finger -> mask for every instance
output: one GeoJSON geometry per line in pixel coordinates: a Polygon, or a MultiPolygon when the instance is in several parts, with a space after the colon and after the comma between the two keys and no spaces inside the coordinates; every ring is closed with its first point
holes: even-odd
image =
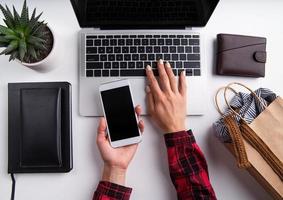
{"type": "Polygon", "coordinates": [[[107,139],[105,135],[106,135],[106,121],[104,117],[102,117],[99,122],[99,124],[97,130],[97,142],[100,143],[106,141],[107,139]]]}
{"type": "Polygon", "coordinates": [[[146,94],[147,108],[150,115],[152,115],[154,112],[155,108],[155,104],[153,96],[151,90],[149,86],[146,86],[146,94]]]}
{"type": "Polygon", "coordinates": [[[186,94],[187,87],[186,84],[186,78],[185,71],[182,71],[182,72],[179,77],[179,84],[178,88],[179,86],[179,91],[182,96],[185,96],[186,94]]]}
{"type": "Polygon", "coordinates": [[[146,68],[146,73],[150,89],[154,98],[157,99],[159,99],[162,94],[162,92],[156,79],[153,73],[152,69],[148,64],[146,68]]]}
{"type": "Polygon", "coordinates": [[[171,91],[171,88],[168,76],[165,70],[164,63],[162,59],[160,59],[157,64],[158,71],[159,75],[159,80],[160,80],[159,82],[162,89],[162,90],[166,92],[171,91]]]}
{"type": "Polygon", "coordinates": [[[138,126],[142,134],[144,131],[144,121],[142,120],[140,120],[138,126]]]}
{"type": "Polygon", "coordinates": [[[139,105],[138,104],[135,108],[135,111],[138,117],[139,119],[142,112],[141,106],[139,105]]]}
{"type": "Polygon", "coordinates": [[[167,75],[169,78],[171,88],[173,92],[178,92],[177,84],[175,75],[174,75],[173,71],[169,62],[166,62],[165,67],[167,75]]]}

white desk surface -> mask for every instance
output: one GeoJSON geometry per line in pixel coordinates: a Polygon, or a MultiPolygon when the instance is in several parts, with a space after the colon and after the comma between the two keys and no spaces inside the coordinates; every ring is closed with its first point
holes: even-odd
{"type": "MultiPolygon", "coordinates": [[[[193,129],[197,141],[204,153],[208,163],[210,178],[218,199],[223,200],[232,199],[253,200],[270,199],[269,195],[261,187],[248,173],[237,168],[234,159],[230,154],[213,135],[211,125],[219,116],[214,107],[213,96],[217,88],[232,81],[239,81],[247,84],[253,88],[264,87],[270,88],[282,96],[283,92],[282,78],[283,74],[282,58],[283,36],[283,0],[221,0],[206,27],[197,30],[205,35],[206,39],[205,44],[206,54],[207,82],[208,87],[207,112],[203,117],[187,117],[187,127],[193,129]],[[266,77],[258,79],[215,76],[212,72],[215,65],[215,41],[217,33],[230,33],[263,36],[267,37],[267,52],[266,77]]],[[[73,87],[73,151],[74,169],[68,174],[22,174],[16,175],[17,184],[16,189],[16,200],[90,200],[101,176],[102,162],[95,141],[98,118],[87,118],[79,116],[78,111],[78,55],[77,34],[80,29],[69,0],[28,0],[29,8],[37,7],[37,11],[44,11],[43,17],[55,31],[57,44],[56,54],[57,68],[49,73],[40,73],[29,69],[16,62],[8,62],[8,57],[0,55],[0,181],[0,200],[10,200],[11,182],[10,177],[7,173],[8,148],[7,89],[7,83],[25,81],[69,81],[73,87]]],[[[143,140],[129,168],[127,178],[127,185],[133,188],[131,199],[142,200],[152,199],[157,200],[171,200],[176,199],[175,191],[169,177],[167,166],[167,160],[164,142],[160,132],[153,126],[148,117],[144,117],[146,126],[143,140]]],[[[21,8],[22,1],[14,0],[1,0],[0,3],[15,4],[16,8],[21,8]]]]}

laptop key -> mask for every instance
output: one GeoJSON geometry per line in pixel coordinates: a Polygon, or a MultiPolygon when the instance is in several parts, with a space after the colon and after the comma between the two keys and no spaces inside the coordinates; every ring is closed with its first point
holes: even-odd
{"type": "Polygon", "coordinates": [[[188,40],[186,39],[181,39],[181,45],[188,45],[188,40]]]}
{"type": "Polygon", "coordinates": [[[174,61],[178,61],[179,59],[179,58],[178,54],[172,54],[172,60],[174,61]]]}
{"type": "Polygon", "coordinates": [[[141,45],[141,40],[139,39],[134,39],[134,45],[139,46],[137,45],[141,45]]]}
{"type": "Polygon", "coordinates": [[[126,61],[130,61],[131,59],[131,54],[124,54],[124,60],[126,61]]]}
{"type": "Polygon", "coordinates": [[[156,39],[150,39],[150,45],[152,45],[152,46],[157,44],[157,43],[156,39]]]}
{"type": "Polygon", "coordinates": [[[108,60],[111,61],[115,61],[115,55],[113,54],[109,54],[108,56],[108,60]]]}
{"type": "Polygon", "coordinates": [[[164,45],[164,39],[158,39],[158,45],[164,45]]]}
{"type": "Polygon", "coordinates": [[[200,68],[200,62],[184,62],[184,67],[187,68],[200,68]]]}
{"type": "Polygon", "coordinates": [[[123,55],[121,54],[116,54],[116,60],[119,61],[123,61],[123,55]]]}
{"type": "Polygon", "coordinates": [[[97,55],[87,55],[86,58],[87,61],[99,61],[99,56],[97,55]]]}
{"type": "Polygon", "coordinates": [[[177,49],[177,52],[180,53],[184,53],[184,51],[185,51],[183,46],[179,46],[177,49]]]}
{"type": "Polygon", "coordinates": [[[136,62],[136,68],[144,68],[143,63],[144,62],[136,62]]]}
{"type": "Polygon", "coordinates": [[[167,46],[163,46],[162,49],[162,53],[168,53],[169,51],[168,47],[167,46]]]}
{"type": "Polygon", "coordinates": [[[199,45],[199,39],[189,39],[189,45],[199,45]]]}
{"type": "Polygon", "coordinates": [[[109,70],[102,70],[102,76],[104,77],[108,77],[109,75],[109,70]]]}
{"type": "Polygon", "coordinates": [[[127,68],[127,62],[120,62],[120,68],[127,68]]]}
{"type": "Polygon", "coordinates": [[[173,39],[173,44],[176,45],[180,45],[180,39],[173,39]]]}
{"type": "Polygon", "coordinates": [[[145,69],[148,64],[150,67],[151,63],[152,62],[144,62],[144,67],[145,69]]]}
{"type": "Polygon", "coordinates": [[[166,45],[172,45],[173,44],[172,39],[166,39],[165,41],[166,45]]]}
{"type": "Polygon", "coordinates": [[[128,64],[128,68],[132,68],[130,69],[135,68],[135,62],[129,62],[128,64]]]}
{"type": "Polygon", "coordinates": [[[145,53],[145,48],[143,46],[139,46],[141,47],[138,47],[138,53],[145,53]]]}
{"type": "Polygon", "coordinates": [[[126,41],[126,45],[131,46],[129,45],[133,45],[133,40],[131,39],[127,39],[126,41]]]}
{"type": "Polygon", "coordinates": [[[175,68],[175,62],[171,61],[170,64],[171,68],[175,68]]]}
{"type": "Polygon", "coordinates": [[[152,68],[157,68],[157,62],[155,61],[156,62],[152,62],[151,65],[152,68]]]}
{"type": "Polygon", "coordinates": [[[185,52],[188,53],[192,53],[192,47],[188,46],[185,47],[185,52]]]}
{"type": "Polygon", "coordinates": [[[187,58],[186,54],[180,54],[180,60],[185,60],[183,61],[187,60],[187,58]]]}
{"type": "Polygon", "coordinates": [[[177,76],[180,76],[183,71],[185,70],[183,69],[178,69],[177,72],[177,76]]]}
{"type": "Polygon", "coordinates": [[[194,76],[200,76],[201,75],[200,70],[201,69],[194,69],[193,73],[194,71],[194,76]]]}
{"type": "Polygon", "coordinates": [[[139,54],[132,54],[132,60],[136,60],[134,61],[139,60],[139,54]]]}
{"type": "Polygon", "coordinates": [[[121,53],[121,47],[114,47],[114,53],[121,53]]]}
{"type": "Polygon", "coordinates": [[[94,45],[97,46],[101,46],[101,40],[97,39],[95,40],[94,41],[94,45]]]}
{"type": "Polygon", "coordinates": [[[200,60],[200,54],[187,54],[187,59],[190,60],[200,60]]]}
{"type": "Polygon", "coordinates": [[[129,53],[129,47],[122,47],[122,53],[129,53]]]}
{"type": "Polygon", "coordinates": [[[106,47],[106,53],[113,53],[113,47],[106,47]]]}
{"type": "Polygon", "coordinates": [[[176,68],[183,68],[182,64],[183,63],[179,61],[177,62],[176,63],[176,68]]]}
{"type": "Polygon", "coordinates": [[[93,46],[93,40],[86,40],[86,46],[93,46]]]}
{"type": "Polygon", "coordinates": [[[160,53],[161,49],[159,46],[155,46],[154,49],[154,53],[160,53]]]}
{"type": "Polygon", "coordinates": [[[109,46],[109,40],[108,39],[104,39],[103,41],[102,39],[102,45],[105,46],[109,46]]]}
{"type": "Polygon", "coordinates": [[[192,73],[192,69],[186,69],[186,76],[192,76],[193,74],[192,73]]]}
{"type": "Polygon", "coordinates": [[[100,61],[107,61],[107,55],[105,54],[101,54],[100,57],[100,61]]]}
{"type": "Polygon", "coordinates": [[[148,60],[155,60],[155,55],[153,54],[148,54],[148,60]]]}
{"type": "Polygon", "coordinates": [[[169,54],[164,54],[164,60],[169,61],[167,60],[171,60],[171,55],[169,54]]]}
{"type": "Polygon", "coordinates": [[[140,54],[140,60],[147,60],[147,54],[140,54]]]}
{"type": "Polygon", "coordinates": [[[125,44],[125,40],[123,39],[118,39],[118,45],[120,46],[124,46],[125,44]]]}
{"type": "Polygon", "coordinates": [[[142,39],[142,45],[149,45],[149,43],[148,39],[142,39]]]}
{"type": "Polygon", "coordinates": [[[94,77],[101,77],[101,70],[94,70],[94,77]]]}
{"type": "Polygon", "coordinates": [[[96,54],[97,52],[97,47],[87,47],[86,51],[87,51],[88,54],[96,54]]]}
{"type": "Polygon", "coordinates": [[[193,47],[193,52],[195,53],[199,53],[200,51],[200,47],[193,47]]]}
{"type": "Polygon", "coordinates": [[[119,68],[119,62],[112,62],[112,69],[116,69],[119,68]]]}
{"type": "Polygon", "coordinates": [[[104,69],[110,69],[111,67],[111,62],[104,62],[104,69]]]}
{"type": "Polygon", "coordinates": [[[153,51],[153,47],[149,46],[147,46],[146,49],[146,53],[152,53],[153,51]]]}
{"type": "Polygon", "coordinates": [[[105,53],[105,47],[99,47],[98,49],[98,53],[102,54],[105,53]]]}
{"type": "Polygon", "coordinates": [[[115,76],[119,76],[119,70],[110,70],[110,76],[117,77],[115,76]]]}
{"type": "Polygon", "coordinates": [[[161,54],[156,54],[156,60],[158,60],[163,59],[163,55],[161,54]]]}
{"type": "Polygon", "coordinates": [[[176,53],[177,51],[175,46],[172,46],[168,49],[170,49],[170,53],[176,53]]]}
{"type": "Polygon", "coordinates": [[[93,70],[86,70],[86,77],[93,77],[93,70]]]}
{"type": "Polygon", "coordinates": [[[137,53],[137,47],[133,46],[131,46],[130,49],[130,53],[137,53]]]}
{"type": "Polygon", "coordinates": [[[115,39],[111,39],[110,42],[111,47],[112,46],[116,46],[117,44],[117,40],[115,39]]]}
{"type": "Polygon", "coordinates": [[[120,70],[120,76],[145,76],[146,74],[145,70],[143,69],[137,69],[135,70],[120,70]]]}

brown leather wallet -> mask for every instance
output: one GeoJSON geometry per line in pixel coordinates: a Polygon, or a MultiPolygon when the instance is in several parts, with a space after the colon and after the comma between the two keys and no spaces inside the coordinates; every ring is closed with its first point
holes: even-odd
{"type": "Polygon", "coordinates": [[[266,38],[261,37],[245,36],[241,35],[223,34],[218,34],[217,37],[218,44],[217,63],[217,74],[222,75],[240,76],[257,77],[265,77],[266,50],[266,38]]]}

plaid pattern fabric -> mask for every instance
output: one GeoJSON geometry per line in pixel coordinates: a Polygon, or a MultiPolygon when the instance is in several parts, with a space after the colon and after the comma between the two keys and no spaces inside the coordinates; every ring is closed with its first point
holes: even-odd
{"type": "MultiPolygon", "coordinates": [[[[165,134],[165,141],[167,148],[170,176],[175,187],[177,191],[177,195],[179,200],[212,200],[216,199],[214,191],[210,183],[208,173],[207,165],[204,156],[199,147],[196,143],[193,135],[191,131],[183,131],[172,134],[165,134]]],[[[98,186],[96,191],[94,194],[93,200],[129,200],[132,189],[109,182],[101,181],[98,186]]]]}
{"type": "Polygon", "coordinates": [[[216,199],[214,191],[209,180],[208,171],[206,161],[202,152],[199,147],[196,143],[192,131],[183,131],[172,134],[168,134],[164,135],[167,148],[169,166],[170,174],[171,179],[177,191],[178,199],[183,200],[212,200],[216,199]]]}
{"type": "Polygon", "coordinates": [[[132,189],[116,184],[104,181],[100,181],[100,182],[94,194],[93,199],[94,200],[126,200],[130,199],[130,196],[132,189]]]}

